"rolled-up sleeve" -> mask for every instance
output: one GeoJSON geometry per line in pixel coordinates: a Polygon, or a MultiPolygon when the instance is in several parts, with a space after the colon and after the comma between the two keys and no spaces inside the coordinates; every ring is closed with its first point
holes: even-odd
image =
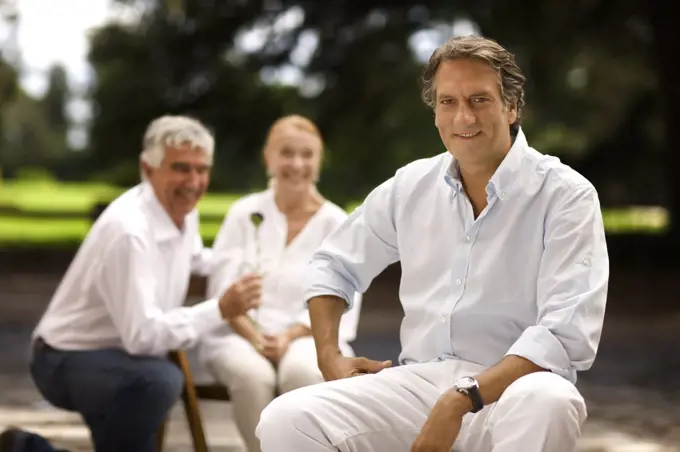
{"type": "Polygon", "coordinates": [[[306,273],[304,298],[306,302],[315,296],[332,295],[343,298],[351,309],[355,292],[363,293],[377,275],[389,265],[399,260],[395,222],[396,185],[395,178],[391,178],[372,191],[361,205],[332,233],[324,241],[312,257],[306,273]]]}
{"type": "Polygon", "coordinates": [[[609,261],[599,201],[595,189],[590,185],[573,188],[563,199],[561,206],[545,219],[544,251],[541,261],[537,287],[538,319],[537,324],[526,329],[506,354],[520,356],[571,381],[576,382],[576,372],[589,369],[594,361],[600,341],[606,304],[609,274],[609,261]]]}

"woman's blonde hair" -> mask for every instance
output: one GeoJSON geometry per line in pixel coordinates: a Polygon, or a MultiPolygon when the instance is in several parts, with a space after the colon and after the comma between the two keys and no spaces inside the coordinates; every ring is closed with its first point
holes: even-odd
{"type": "Polygon", "coordinates": [[[296,114],[292,114],[280,118],[275,121],[269,129],[265,143],[264,150],[266,152],[270,145],[272,138],[280,131],[288,127],[292,127],[300,131],[307,132],[319,138],[322,144],[322,152],[323,150],[323,139],[315,123],[309,118],[296,114]]]}

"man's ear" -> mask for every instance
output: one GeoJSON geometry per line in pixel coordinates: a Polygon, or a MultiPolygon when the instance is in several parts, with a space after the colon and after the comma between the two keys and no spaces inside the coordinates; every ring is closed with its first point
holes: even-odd
{"type": "Polygon", "coordinates": [[[149,179],[153,171],[153,169],[149,164],[142,160],[140,160],[141,170],[141,171],[143,175],[146,179],[149,179]]]}
{"type": "Polygon", "coordinates": [[[516,122],[518,117],[517,112],[517,108],[516,103],[512,105],[508,106],[508,124],[511,125],[516,122]]]}

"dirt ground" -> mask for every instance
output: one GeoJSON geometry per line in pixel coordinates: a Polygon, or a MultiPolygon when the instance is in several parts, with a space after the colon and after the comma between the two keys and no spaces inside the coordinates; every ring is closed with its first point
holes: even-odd
{"type": "MultiPolygon", "coordinates": [[[[677,272],[636,269],[612,273],[607,318],[598,357],[593,369],[580,375],[578,386],[588,403],[589,415],[578,451],[601,452],[680,452],[680,348],[678,342],[680,327],[680,301],[677,272]]],[[[12,269],[6,256],[0,263],[2,270],[0,277],[0,430],[8,425],[18,425],[41,432],[72,450],[90,450],[87,431],[76,415],[55,409],[44,402],[33,386],[27,373],[30,333],[44,309],[65,268],[63,259],[59,265],[36,262],[34,266],[23,263],[12,269]]],[[[398,271],[391,269],[376,280],[365,297],[358,338],[354,346],[359,354],[378,359],[396,359],[399,352],[398,333],[401,312],[398,302],[398,271]]],[[[212,451],[240,451],[243,447],[234,424],[230,403],[203,402],[203,415],[212,451]]],[[[173,410],[166,449],[171,452],[192,451],[181,404],[173,410]]],[[[207,377],[194,361],[194,367],[199,379],[207,377]]]]}

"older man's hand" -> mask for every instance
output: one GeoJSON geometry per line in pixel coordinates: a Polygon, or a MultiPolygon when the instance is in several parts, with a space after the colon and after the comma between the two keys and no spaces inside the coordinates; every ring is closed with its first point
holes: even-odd
{"type": "Polygon", "coordinates": [[[254,273],[245,275],[229,287],[222,296],[219,301],[219,307],[223,318],[227,320],[246,314],[251,309],[257,308],[260,304],[262,285],[262,280],[260,275],[254,273]]]}

